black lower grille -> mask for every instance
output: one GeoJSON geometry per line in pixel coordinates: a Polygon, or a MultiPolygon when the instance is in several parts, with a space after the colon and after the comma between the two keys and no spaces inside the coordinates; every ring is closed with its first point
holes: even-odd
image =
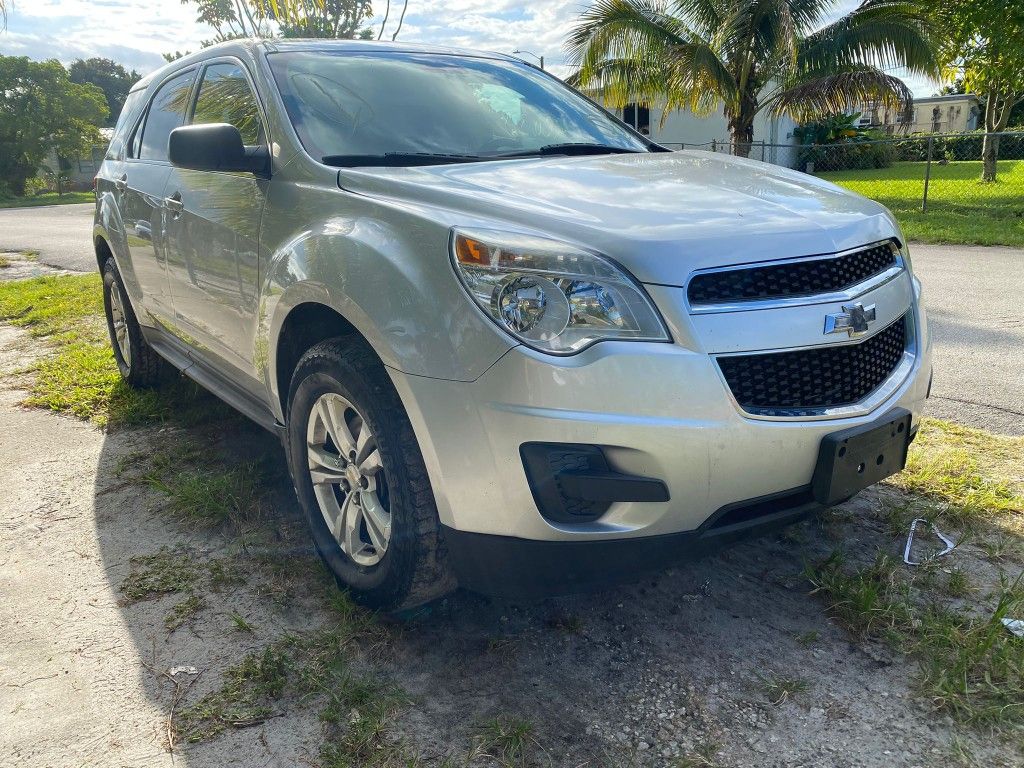
{"type": "Polygon", "coordinates": [[[689,301],[695,305],[762,300],[827,293],[844,289],[861,282],[897,264],[895,243],[886,242],[837,256],[812,258],[780,264],[741,268],[698,274],[691,279],[688,288],[689,301]]]}
{"type": "Polygon", "coordinates": [[[793,416],[807,415],[825,408],[854,404],[862,400],[886,381],[901,360],[907,344],[909,313],[885,329],[859,343],[815,348],[789,352],[721,357],[717,361],[736,400],[745,411],[760,415],[793,416]]]}

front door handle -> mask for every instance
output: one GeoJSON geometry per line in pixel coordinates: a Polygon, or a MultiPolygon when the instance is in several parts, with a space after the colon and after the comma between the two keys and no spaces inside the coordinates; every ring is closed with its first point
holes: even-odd
{"type": "Polygon", "coordinates": [[[114,186],[116,190],[120,191],[124,191],[127,187],[127,174],[122,174],[122,176],[114,180],[114,186]]]}
{"type": "Polygon", "coordinates": [[[174,214],[174,218],[178,218],[183,210],[184,206],[180,192],[175,192],[172,196],[165,198],[164,202],[167,208],[174,214]]]}

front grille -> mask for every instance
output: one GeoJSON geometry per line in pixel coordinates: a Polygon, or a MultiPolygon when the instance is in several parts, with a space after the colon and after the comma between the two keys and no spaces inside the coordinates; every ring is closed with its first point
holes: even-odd
{"type": "Polygon", "coordinates": [[[888,242],[848,253],[838,257],[809,259],[782,264],[733,269],[699,274],[690,279],[688,295],[691,304],[710,304],[775,299],[797,296],[807,296],[838,291],[851,287],[897,264],[895,244],[888,242]]]}
{"type": "Polygon", "coordinates": [[[854,404],[864,399],[886,381],[901,360],[906,348],[909,313],[883,330],[859,343],[815,348],[789,352],[719,357],[717,361],[736,400],[745,411],[759,415],[780,416],[810,415],[822,409],[854,404]]]}

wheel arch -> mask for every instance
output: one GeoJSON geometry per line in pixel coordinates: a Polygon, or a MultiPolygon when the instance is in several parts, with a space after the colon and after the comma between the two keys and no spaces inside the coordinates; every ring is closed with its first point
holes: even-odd
{"type": "MultiPolygon", "coordinates": [[[[308,299],[297,303],[290,307],[282,317],[275,338],[274,350],[267,361],[269,372],[268,381],[271,385],[273,398],[282,418],[287,415],[288,405],[287,401],[292,376],[299,361],[305,353],[316,344],[332,338],[344,337],[363,343],[372,350],[373,346],[362,332],[337,309],[322,300],[308,299]]],[[[373,352],[380,359],[379,353],[373,352]]]]}
{"type": "Polygon", "coordinates": [[[94,250],[98,268],[101,274],[105,267],[107,261],[114,258],[113,250],[110,246],[104,234],[97,234],[94,238],[94,250]]]}

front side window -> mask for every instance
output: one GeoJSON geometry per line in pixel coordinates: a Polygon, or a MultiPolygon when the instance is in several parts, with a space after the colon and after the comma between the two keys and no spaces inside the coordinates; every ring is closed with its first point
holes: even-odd
{"type": "Polygon", "coordinates": [[[597,145],[619,151],[647,151],[648,145],[604,112],[565,85],[523,63],[461,56],[418,53],[294,51],[269,54],[268,58],[290,118],[306,150],[317,160],[402,155],[464,156],[481,159],[543,152],[563,145],[597,145]]]}
{"type": "Polygon", "coordinates": [[[200,85],[193,117],[192,124],[227,123],[238,128],[246,145],[256,145],[265,143],[260,115],[256,100],[244,71],[240,65],[229,63],[216,63],[206,68],[200,85]]]}
{"type": "Polygon", "coordinates": [[[172,130],[183,125],[188,107],[191,88],[195,75],[195,70],[190,70],[170,79],[159,88],[152,101],[142,131],[141,148],[138,155],[141,159],[167,160],[169,134],[172,130]]]}

